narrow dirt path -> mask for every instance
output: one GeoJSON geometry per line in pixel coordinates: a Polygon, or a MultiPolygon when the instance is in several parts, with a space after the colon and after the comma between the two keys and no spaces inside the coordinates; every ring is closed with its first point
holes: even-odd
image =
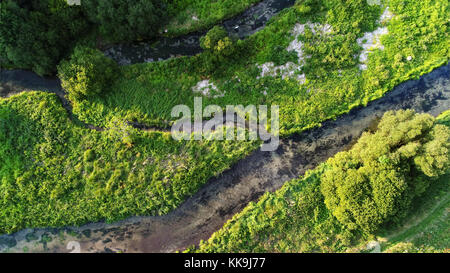
{"type": "Polygon", "coordinates": [[[180,250],[207,238],[235,214],[240,211],[251,201],[256,201],[264,192],[277,190],[287,181],[301,175],[307,170],[313,168],[338,152],[349,147],[360,135],[388,110],[412,108],[419,112],[425,112],[436,115],[450,108],[450,65],[446,65],[414,81],[409,81],[398,86],[381,99],[371,102],[367,107],[355,109],[333,121],[324,122],[322,127],[314,129],[281,141],[279,149],[274,152],[262,152],[258,150],[233,166],[218,177],[210,179],[210,181],[178,208],[165,216],[141,217],[134,217],[114,224],[94,223],[78,227],[59,229],[27,229],[11,235],[0,236],[0,251],[22,252],[25,246],[28,251],[43,252],[69,252],[66,247],[69,242],[73,245],[73,241],[80,244],[80,252],[106,252],[111,251],[134,252],[172,252],[180,250]],[[30,240],[30,236],[38,239],[47,238],[40,243],[30,240]],[[5,241],[13,247],[7,248],[5,241]]]}

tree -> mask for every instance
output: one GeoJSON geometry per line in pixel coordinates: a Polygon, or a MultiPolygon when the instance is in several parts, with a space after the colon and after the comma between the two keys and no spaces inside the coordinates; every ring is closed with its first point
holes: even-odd
{"type": "Polygon", "coordinates": [[[204,36],[200,38],[200,46],[205,50],[205,54],[202,54],[203,62],[202,67],[206,72],[210,72],[214,71],[219,64],[230,60],[232,56],[235,52],[236,45],[234,41],[229,37],[227,31],[223,27],[219,26],[215,26],[204,36]]]}
{"type": "Polygon", "coordinates": [[[339,153],[327,162],[329,167],[322,177],[321,184],[321,190],[325,198],[326,205],[337,219],[351,229],[360,228],[366,232],[373,233],[382,225],[389,222],[396,222],[404,215],[413,198],[422,194],[433,180],[447,171],[449,167],[450,129],[444,125],[438,124],[433,117],[427,114],[418,114],[410,110],[396,112],[390,111],[386,113],[380,122],[376,133],[364,133],[355,146],[349,151],[339,153]]]}
{"type": "Polygon", "coordinates": [[[101,51],[87,47],[79,47],[81,46],[75,48],[74,52],[69,60],[62,61],[58,68],[58,75],[61,80],[62,87],[68,92],[71,99],[75,99],[99,94],[106,91],[117,76],[119,69],[117,64],[111,59],[106,57],[101,51]]]}

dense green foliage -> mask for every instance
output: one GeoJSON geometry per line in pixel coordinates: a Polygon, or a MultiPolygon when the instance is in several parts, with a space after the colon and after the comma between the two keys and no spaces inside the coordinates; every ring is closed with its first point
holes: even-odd
{"type": "Polygon", "coordinates": [[[321,191],[325,198],[325,203],[336,218],[350,229],[360,228],[369,233],[375,232],[385,222],[398,222],[407,211],[413,198],[423,193],[427,188],[434,178],[445,173],[449,169],[450,159],[450,130],[445,125],[435,125],[434,118],[425,114],[419,115],[411,111],[399,111],[395,112],[387,112],[379,124],[377,132],[373,134],[364,133],[355,146],[349,151],[339,153],[327,162],[329,168],[324,173],[321,185],[321,191]]]}
{"type": "MultiPolygon", "coordinates": [[[[390,183],[393,179],[382,180],[378,178],[386,173],[376,165],[385,164],[384,169],[411,174],[407,177],[402,177],[407,185],[402,185],[416,196],[418,188],[423,193],[423,185],[441,183],[441,189],[448,185],[448,175],[443,175],[441,180],[437,180],[420,171],[424,163],[426,169],[432,166],[433,171],[449,171],[449,162],[448,140],[450,133],[450,128],[441,125],[431,116],[424,114],[415,114],[411,111],[401,111],[396,113],[390,112],[386,113],[375,133],[366,133],[351,150],[338,154],[314,170],[307,172],[302,178],[290,181],[274,193],[267,193],[256,203],[251,203],[229,221],[207,241],[201,242],[199,248],[192,248],[187,251],[210,252],[326,252],[349,251],[373,236],[373,230],[350,225],[346,221],[340,222],[334,215],[334,206],[330,211],[330,197],[327,191],[322,195],[324,187],[330,187],[330,180],[336,179],[335,183],[340,195],[346,195],[340,200],[359,209],[373,202],[369,198],[380,199],[380,191],[387,200],[380,200],[370,209],[382,214],[394,204],[411,213],[410,204],[401,204],[404,198],[399,192],[402,187],[390,183]],[[346,170],[350,179],[349,166],[358,165],[358,160],[368,163],[373,156],[379,156],[379,163],[374,163],[374,169],[366,173],[361,187],[351,187],[362,180],[357,177],[353,180],[354,184],[347,178],[337,181],[339,173],[337,163],[346,170]],[[435,152],[439,154],[444,150],[446,151],[443,165],[430,164],[434,159],[435,152]],[[395,121],[399,130],[389,130],[395,121]],[[361,149],[367,149],[367,157],[362,157],[361,149]],[[394,149],[391,145],[396,141],[400,145],[394,149]],[[428,164],[417,158],[428,158],[428,164]],[[371,181],[380,182],[371,188],[371,181]],[[391,161],[387,161],[383,155],[389,155],[391,161]],[[415,168],[417,177],[411,176],[415,168]],[[415,156],[410,156],[413,151],[417,152],[415,156]],[[349,155],[356,156],[354,160],[349,155]],[[412,145],[418,149],[411,149],[412,145]],[[371,191],[375,197],[370,196],[371,191]]],[[[381,222],[388,225],[392,219],[384,218],[381,222]]],[[[365,216],[359,210],[360,216],[365,216]]]]}
{"type": "MultiPolygon", "coordinates": [[[[73,63],[87,66],[78,70],[67,62],[62,65],[63,82],[77,78],[73,94],[85,94],[73,99],[74,113],[83,121],[108,128],[104,133],[82,129],[72,124],[54,96],[37,93],[23,95],[0,101],[0,141],[0,171],[2,204],[0,232],[10,232],[25,227],[70,225],[103,219],[111,221],[138,214],[162,214],[177,206],[210,177],[219,173],[256,146],[246,142],[174,142],[167,133],[140,132],[129,127],[124,120],[166,126],[171,120],[170,113],[173,106],[180,104],[192,106],[194,97],[199,95],[191,90],[200,80],[209,79],[226,95],[222,97],[203,97],[204,104],[280,105],[280,126],[282,136],[302,131],[380,97],[398,83],[417,77],[448,61],[450,56],[448,31],[449,3],[441,0],[408,1],[390,0],[383,1],[395,15],[391,22],[377,23],[382,11],[380,7],[367,5],[367,1],[306,0],[282,12],[261,31],[233,45],[233,54],[215,62],[214,46],[198,56],[177,58],[165,61],[121,67],[116,80],[106,89],[102,65],[89,66],[102,60],[97,51],[93,60],[75,51],[73,63]],[[293,77],[261,76],[260,64],[271,62],[280,65],[299,62],[297,53],[285,50],[294,37],[303,42],[304,66],[294,74],[305,74],[305,82],[301,83],[293,77]],[[376,50],[368,56],[368,70],[359,71],[357,56],[362,50],[355,41],[365,33],[383,25],[388,27],[390,33],[381,39],[385,50],[376,50]],[[292,30],[296,25],[309,22],[331,25],[332,32],[324,36],[307,28],[304,34],[293,37],[292,30]],[[85,97],[92,92],[106,95],[85,97]],[[74,71],[86,77],[79,81],[74,71]]],[[[364,233],[341,224],[327,207],[320,189],[321,175],[329,168],[325,165],[297,181],[292,181],[281,192],[266,195],[259,204],[251,204],[244,212],[251,213],[251,217],[240,220],[221,236],[215,235],[216,245],[202,246],[210,251],[321,251],[340,250],[364,233]]],[[[22,9],[8,1],[2,1],[2,8],[9,4],[0,24],[0,53],[2,65],[32,69],[42,74],[49,73],[63,57],[68,56],[84,24],[90,24],[89,19],[72,20],[67,32],[65,20],[55,20],[44,0],[41,8],[21,5],[22,9]]],[[[166,1],[167,13],[177,18],[167,27],[169,35],[212,26],[216,22],[255,2],[251,0],[234,5],[236,1],[180,1],[166,1]],[[196,15],[200,16],[198,23],[179,26],[176,21],[196,15]],[[189,13],[201,11],[203,15],[189,13]]],[[[107,40],[144,38],[146,34],[155,36],[156,26],[137,27],[139,34],[115,33],[114,25],[127,32],[127,26],[147,23],[146,18],[124,22],[124,16],[92,15],[107,40]]],[[[86,18],[78,8],[62,5],[56,14],[75,14],[78,19],[86,18]]],[[[105,3],[111,12],[115,8],[105,3]]]]}
{"type": "MultiPolygon", "coordinates": [[[[87,43],[94,45],[100,42],[107,42],[132,41],[152,38],[163,33],[162,29],[163,25],[173,18],[175,21],[184,18],[183,14],[188,10],[193,9],[201,13],[201,20],[195,21],[195,25],[175,29],[185,33],[209,27],[226,17],[229,17],[238,13],[258,0],[243,1],[236,5],[231,1],[218,1],[204,0],[200,1],[182,0],[138,0],[113,0],[109,1],[93,0],[82,0],[81,5],[68,5],[66,0],[6,0],[0,2],[1,19],[0,24],[0,62],[2,68],[29,69],[41,75],[53,74],[59,61],[68,56],[77,43],[87,43]],[[208,14],[206,11],[213,7],[214,12],[208,14]]],[[[176,30],[169,33],[175,34],[176,30]]]]}
{"type": "Polygon", "coordinates": [[[11,232],[25,228],[76,225],[104,219],[111,221],[135,215],[155,215],[164,214],[176,207],[210,178],[221,173],[237,160],[248,154],[257,143],[242,141],[237,142],[223,141],[174,141],[169,133],[138,131],[119,119],[111,119],[105,131],[100,132],[82,128],[72,123],[57,96],[40,92],[31,92],[0,100],[0,233],[11,232]]]}
{"type": "Polygon", "coordinates": [[[232,41],[227,32],[223,27],[219,26],[215,26],[204,36],[200,40],[200,45],[204,50],[212,52],[216,54],[229,55],[233,52],[229,49],[232,47],[232,41]]]}
{"type": "Polygon", "coordinates": [[[110,96],[77,102],[74,111],[83,120],[96,125],[105,124],[113,115],[136,120],[142,123],[164,125],[173,120],[170,115],[173,106],[181,104],[192,106],[194,97],[199,95],[191,89],[201,80],[209,79],[224,96],[204,96],[203,104],[217,104],[223,107],[229,104],[256,105],[280,105],[280,135],[287,135],[320,125],[323,121],[347,112],[355,106],[367,104],[371,100],[378,98],[399,83],[426,73],[447,62],[450,56],[448,35],[445,31],[448,24],[449,6],[447,1],[400,2],[392,0],[385,1],[394,15],[390,22],[376,23],[383,10],[377,6],[369,6],[365,0],[353,1],[334,1],[318,0],[310,2],[312,12],[302,13],[297,6],[285,10],[271,20],[265,28],[246,39],[235,42],[233,54],[214,63],[213,69],[205,64],[210,64],[214,56],[207,51],[196,56],[176,58],[165,61],[121,67],[122,75],[111,89],[110,96]],[[323,37],[319,32],[308,38],[308,31],[298,37],[312,56],[304,59],[305,65],[291,77],[273,76],[261,76],[261,64],[272,61],[277,65],[283,65],[289,62],[298,63],[297,53],[285,50],[295,37],[291,33],[296,24],[303,24],[313,22],[320,25],[329,24],[332,31],[323,37]],[[367,70],[361,71],[357,65],[358,56],[353,60],[347,58],[363,51],[355,40],[362,37],[364,32],[384,25],[390,32],[381,39],[385,48],[376,50],[368,55],[367,70]],[[404,30],[425,18],[431,18],[421,23],[420,34],[414,28],[414,37],[404,30]],[[305,82],[301,83],[294,78],[305,73],[305,82]]]}
{"type": "Polygon", "coordinates": [[[119,75],[119,69],[117,64],[111,59],[106,57],[101,51],[86,47],[76,47],[69,60],[65,61],[62,61],[58,68],[58,77],[60,78],[62,87],[67,91],[70,98],[78,98],[86,96],[90,96],[106,92],[108,89],[119,75]]]}
{"type": "Polygon", "coordinates": [[[228,58],[235,52],[236,47],[235,42],[229,36],[227,32],[224,28],[219,26],[215,26],[204,36],[200,38],[200,46],[204,49],[203,58],[202,69],[210,73],[219,67],[221,62],[230,61],[228,58]]]}
{"type": "Polygon", "coordinates": [[[419,198],[415,199],[412,204],[410,211],[406,217],[407,221],[399,227],[385,231],[387,237],[381,237],[381,241],[385,241],[381,245],[383,252],[394,253],[392,252],[423,253],[438,253],[442,252],[447,253],[450,251],[450,234],[449,232],[450,228],[449,224],[450,216],[448,212],[450,209],[450,173],[446,174],[437,181],[433,182],[429,189],[419,198]]]}
{"type": "Polygon", "coordinates": [[[89,27],[89,23],[78,18],[83,18],[82,9],[76,6],[69,7],[64,0],[49,0],[17,1],[7,0],[0,3],[0,62],[2,67],[11,67],[32,70],[41,75],[49,74],[53,73],[60,59],[64,57],[70,52],[78,37],[84,34],[89,27]]]}
{"type": "Polygon", "coordinates": [[[200,242],[199,249],[192,248],[187,251],[204,252],[231,252],[235,253],[248,252],[331,252],[342,250],[355,236],[355,232],[347,229],[336,220],[325,206],[320,189],[320,177],[325,166],[322,166],[313,171],[308,171],[303,178],[287,182],[282,188],[274,193],[267,193],[261,197],[257,203],[252,202],[230,220],[218,231],[213,234],[209,240],[200,242]]]}

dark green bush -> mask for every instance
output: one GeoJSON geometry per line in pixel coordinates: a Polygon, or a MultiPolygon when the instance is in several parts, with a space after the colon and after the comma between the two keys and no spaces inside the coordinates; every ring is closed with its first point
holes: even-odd
{"type": "Polygon", "coordinates": [[[236,43],[229,37],[227,31],[221,26],[215,26],[204,36],[200,38],[200,46],[205,50],[205,54],[202,55],[203,61],[203,69],[209,73],[213,71],[219,65],[231,59],[231,57],[235,52],[236,47],[236,43]]]}
{"type": "Polygon", "coordinates": [[[63,88],[68,92],[71,99],[95,95],[106,92],[118,75],[119,69],[117,64],[112,60],[106,57],[101,51],[87,47],[76,47],[72,55],[69,60],[62,61],[58,68],[58,73],[63,88]]]}

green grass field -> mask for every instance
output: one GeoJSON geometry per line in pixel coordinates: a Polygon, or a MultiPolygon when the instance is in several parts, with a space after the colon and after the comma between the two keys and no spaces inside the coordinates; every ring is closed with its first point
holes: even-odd
{"type": "Polygon", "coordinates": [[[215,104],[222,106],[240,104],[244,105],[273,104],[281,105],[280,114],[281,135],[287,135],[317,126],[325,120],[333,118],[369,101],[378,98],[401,82],[418,77],[447,62],[450,55],[449,48],[448,21],[449,7],[447,1],[427,1],[417,2],[385,1],[395,16],[386,25],[390,32],[382,38],[385,50],[373,50],[368,59],[368,70],[360,71],[356,57],[362,50],[357,44],[357,38],[378,27],[377,21],[382,12],[381,8],[366,5],[366,1],[358,1],[346,6],[340,2],[316,1],[322,4],[309,13],[300,13],[298,6],[287,9],[280,14],[264,29],[245,40],[238,42],[236,55],[225,59],[211,72],[205,70],[206,53],[191,57],[183,57],[155,63],[139,64],[122,67],[122,73],[106,95],[92,99],[75,102],[74,112],[84,121],[98,125],[105,125],[112,116],[149,124],[165,124],[173,120],[170,116],[172,107],[179,104],[193,105],[193,98],[199,95],[191,90],[200,80],[210,79],[224,96],[215,98],[204,96],[204,105],[215,104]],[[260,77],[259,65],[271,61],[278,65],[298,61],[294,53],[284,50],[294,38],[290,33],[296,23],[316,22],[331,25],[333,31],[325,37],[318,34],[311,37],[300,35],[299,40],[308,41],[308,48],[317,44],[318,48],[307,51],[311,57],[305,59],[306,64],[297,74],[305,74],[306,80],[303,85],[294,78],[270,77],[260,77]]]}

